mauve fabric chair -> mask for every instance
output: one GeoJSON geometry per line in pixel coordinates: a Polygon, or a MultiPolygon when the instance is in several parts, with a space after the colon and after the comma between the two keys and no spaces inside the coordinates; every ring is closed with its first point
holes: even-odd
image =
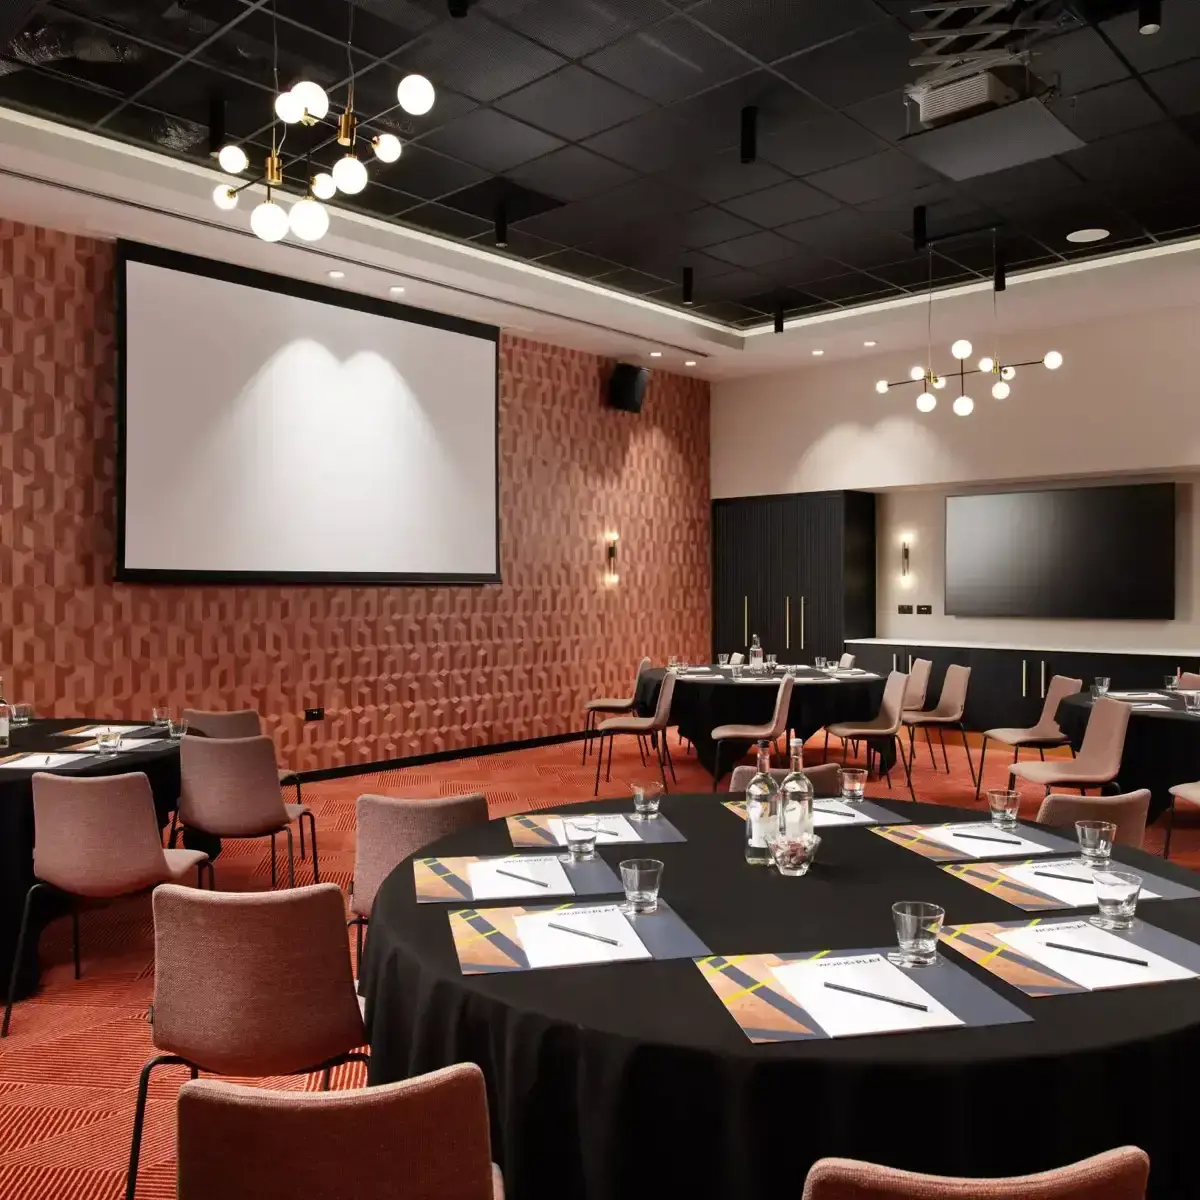
{"type": "Polygon", "coordinates": [[[178,817],[181,824],[220,838],[271,837],[271,882],[273,889],[277,882],[275,835],[283,832],[287,837],[289,886],[295,886],[293,843],[291,822],[309,818],[315,882],[319,882],[319,864],[315,818],[306,806],[285,804],[279,790],[273,744],[269,737],[258,736],[227,739],[185,736],[180,745],[181,784],[178,817]]]}
{"type": "Polygon", "coordinates": [[[838,668],[842,670],[849,670],[854,668],[856,663],[856,655],[849,653],[843,653],[839,660],[838,668]]]}
{"type": "Polygon", "coordinates": [[[772,718],[766,724],[752,725],[731,724],[715,727],[711,733],[711,738],[716,743],[713,776],[713,791],[717,790],[718,785],[724,773],[721,762],[724,742],[734,740],[775,742],[786,731],[795,677],[786,673],[778,686],[772,718]]]}
{"type": "MultiPolygon", "coordinates": [[[[597,714],[606,713],[611,715],[630,714],[634,712],[637,689],[643,672],[651,666],[650,657],[643,657],[637,668],[630,695],[623,698],[601,698],[590,701],[586,704],[583,754],[581,758],[581,765],[585,762],[590,749],[593,733],[598,719],[597,714]]],[[[642,753],[644,762],[644,750],[639,736],[639,749],[642,753]]]]}
{"type": "Polygon", "coordinates": [[[1177,800],[1182,800],[1190,805],[1200,806],[1200,782],[1188,782],[1170,787],[1169,791],[1172,798],[1168,814],[1168,822],[1164,845],[1163,856],[1168,859],[1175,820],[1177,800]]]}
{"type": "Polygon", "coordinates": [[[734,652],[730,654],[729,665],[744,665],[745,658],[743,653],[739,652],[734,652]]]}
{"type": "Polygon", "coordinates": [[[819,1160],[808,1172],[802,1200],[1145,1200],[1150,1168],[1150,1158],[1139,1148],[1128,1146],[1106,1152],[1056,1170],[1016,1177],[971,1179],[926,1175],[848,1159],[830,1158],[819,1160]]]}
{"type": "MultiPolygon", "coordinates": [[[[891,741],[904,768],[910,797],[915,800],[909,763],[905,756],[899,735],[902,719],[902,705],[907,692],[909,676],[894,670],[889,675],[885,685],[879,713],[871,721],[836,723],[825,728],[824,754],[827,758],[830,733],[841,738],[843,746],[842,766],[846,764],[847,744],[850,740],[867,742],[869,766],[871,741],[891,741]]],[[[885,774],[891,786],[890,769],[885,774]]]]}
{"type": "Polygon", "coordinates": [[[976,776],[965,729],[964,716],[971,670],[963,665],[951,664],[947,668],[938,702],[933,709],[918,711],[904,711],[902,721],[909,731],[909,760],[911,764],[915,751],[915,731],[919,728],[924,730],[931,758],[931,763],[936,773],[936,761],[932,745],[931,730],[937,729],[942,750],[946,773],[950,772],[944,737],[945,727],[959,728],[968,762],[972,783],[976,783],[976,776]]]}
{"type": "Polygon", "coordinates": [[[1132,709],[1130,705],[1107,697],[1101,697],[1094,702],[1078,756],[1069,760],[1012,763],[1009,768],[1010,787],[1015,777],[1045,787],[1047,795],[1054,787],[1069,786],[1078,788],[1082,794],[1085,788],[1113,786],[1120,768],[1127,728],[1132,709]]]}
{"type": "Polygon", "coordinates": [[[931,660],[916,658],[911,664],[902,705],[903,712],[920,711],[925,706],[932,664],[931,660]]]}
{"type": "Polygon", "coordinates": [[[126,1200],[134,1200],[148,1085],[154,1068],[163,1065],[187,1065],[195,1079],[199,1071],[242,1077],[322,1073],[325,1087],[332,1067],[351,1060],[366,1062],[366,1036],[355,988],[346,938],[342,893],[334,883],[274,893],[201,892],[166,884],[154,892],[155,986],[151,1014],[152,1042],[161,1053],[143,1066],[139,1079],[126,1189],[126,1200]]]}
{"type": "Polygon", "coordinates": [[[492,1161],[485,1084],[478,1065],[459,1064],[401,1081],[367,1088],[318,1093],[271,1090],[212,1080],[186,1082],[180,1090],[177,1111],[178,1149],[178,1200],[384,1200],[504,1200],[503,1179],[492,1161]]]}
{"type": "Polygon", "coordinates": [[[610,718],[600,723],[596,728],[600,741],[598,753],[594,795],[598,794],[605,736],[609,738],[609,751],[606,775],[606,781],[611,778],[612,746],[614,736],[619,733],[651,738],[656,752],[664,789],[667,792],[666,766],[670,765],[672,780],[676,779],[666,734],[670,721],[670,712],[676,680],[676,671],[667,669],[660,687],[655,712],[652,717],[619,716],[610,718]]]}
{"type": "Polygon", "coordinates": [[[1120,795],[1094,797],[1054,794],[1044,797],[1036,818],[1037,823],[1074,830],[1075,822],[1081,820],[1098,820],[1112,822],[1117,826],[1115,842],[1142,849],[1151,794],[1147,788],[1120,795]]]}
{"type": "MultiPolygon", "coordinates": [[[[834,798],[841,796],[840,773],[841,767],[836,763],[829,763],[805,768],[805,773],[812,784],[815,798],[834,798]]],[[[746,765],[736,766],[731,774],[729,792],[742,792],[757,772],[757,768],[746,765]]],[[[778,784],[790,773],[790,768],[772,768],[769,773],[778,784]]]]}
{"type": "Polygon", "coordinates": [[[178,882],[194,868],[200,887],[206,869],[212,883],[212,865],[206,853],[192,850],[163,850],[149,781],[142,772],[85,778],[35,772],[32,778],[34,821],[34,883],[26,893],[0,1036],[7,1036],[34,898],[42,891],[57,891],[71,898],[72,937],[75,979],[81,976],[79,916],[76,898],[109,899],[136,894],[167,882],[178,882]]]}
{"type": "Polygon", "coordinates": [[[1200,690],[1200,674],[1187,672],[1181,672],[1178,677],[1178,683],[1177,685],[1180,690],[1191,691],[1200,690]]]}
{"type": "Polygon", "coordinates": [[[482,792],[428,799],[394,798],[369,794],[360,795],[356,801],[356,853],[349,909],[353,915],[348,923],[356,926],[357,950],[356,964],[361,962],[363,950],[363,931],[369,920],[378,888],[400,862],[423,847],[458,830],[477,824],[486,824],[490,819],[486,796],[482,792]]]}
{"type": "Polygon", "coordinates": [[[1045,749],[1071,744],[1057,722],[1058,709],[1064,699],[1079,692],[1082,687],[1082,680],[1056,675],[1051,678],[1040,717],[1035,726],[1023,728],[994,728],[984,732],[981,747],[981,756],[976,788],[976,799],[979,799],[987,742],[993,740],[1013,747],[1013,763],[1018,761],[1020,748],[1038,748],[1040,760],[1045,761],[1045,749]]]}

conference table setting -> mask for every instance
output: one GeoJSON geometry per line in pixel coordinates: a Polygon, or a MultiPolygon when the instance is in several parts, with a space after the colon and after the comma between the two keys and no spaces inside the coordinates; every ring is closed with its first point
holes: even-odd
{"type": "Polygon", "coordinates": [[[1150,1197],[1187,1195],[1193,1174],[1186,1093],[1200,1042],[1200,894],[1193,873],[1112,841],[1112,827],[1061,829],[891,797],[817,799],[799,857],[790,838],[767,835],[775,867],[750,861],[759,830],[747,821],[748,797],[636,794],[472,825],[425,847],[390,873],[375,899],[359,983],[371,1049],[370,1083],[383,1084],[463,1061],[478,1063],[486,1076],[495,1156],[517,1200],[639,1200],[687,1194],[745,1198],[798,1193],[808,1168],[820,1157],[840,1155],[945,1175],[1010,1175],[1049,1169],[1124,1143],[1141,1145],[1153,1161],[1150,1197]]]}

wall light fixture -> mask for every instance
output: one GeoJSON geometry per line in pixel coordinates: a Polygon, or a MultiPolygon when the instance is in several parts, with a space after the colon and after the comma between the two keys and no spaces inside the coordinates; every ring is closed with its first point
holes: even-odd
{"type": "Polygon", "coordinates": [[[604,581],[607,586],[615,586],[619,581],[617,554],[619,539],[619,534],[614,531],[610,531],[605,534],[605,555],[606,569],[604,581]]]}

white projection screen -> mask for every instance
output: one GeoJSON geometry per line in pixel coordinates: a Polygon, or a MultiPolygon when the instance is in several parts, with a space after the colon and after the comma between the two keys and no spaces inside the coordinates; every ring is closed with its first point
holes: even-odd
{"type": "Polygon", "coordinates": [[[124,242],[119,246],[118,531],[117,579],[132,582],[205,582],[474,584],[499,581],[497,489],[498,329],[362,296],[124,242]]]}

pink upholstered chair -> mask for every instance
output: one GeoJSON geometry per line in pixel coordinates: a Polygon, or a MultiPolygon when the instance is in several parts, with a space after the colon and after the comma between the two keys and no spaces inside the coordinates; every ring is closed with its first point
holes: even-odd
{"type": "Polygon", "coordinates": [[[794,676],[786,674],[778,686],[772,718],[768,723],[756,725],[745,725],[733,724],[718,726],[711,731],[711,738],[716,744],[713,777],[713,790],[715,791],[724,773],[721,765],[723,745],[726,741],[774,742],[783,735],[787,727],[791,698],[794,686],[794,676]]]}
{"type": "Polygon", "coordinates": [[[1115,842],[1142,849],[1151,793],[1147,788],[1120,795],[1092,797],[1052,794],[1044,798],[1036,818],[1038,823],[1074,830],[1075,822],[1079,820],[1098,820],[1112,822],[1117,826],[1115,842]]]}
{"type": "Polygon", "coordinates": [[[151,1020],[153,1045],[162,1053],[145,1064],[140,1073],[126,1190],[126,1200],[134,1200],[143,1121],[150,1078],[155,1067],[168,1064],[190,1066],[194,1079],[199,1071],[242,1077],[323,1073],[326,1087],[330,1069],[348,1060],[367,1061],[360,1049],[366,1040],[346,942],[342,893],[335,884],[324,884],[276,893],[202,892],[166,885],[154,892],[155,986],[151,1020]]]}
{"type": "Polygon", "coordinates": [[[1191,691],[1200,690],[1200,674],[1188,672],[1181,672],[1178,677],[1178,687],[1180,690],[1191,691]]]}
{"type": "Polygon", "coordinates": [[[1147,1154],[1135,1147],[1123,1147],[1045,1173],[1005,1178],[952,1178],[909,1172],[853,1160],[830,1158],[819,1160],[808,1173],[802,1200],[1145,1200],[1150,1164],[1147,1154]]]}
{"type": "Polygon", "coordinates": [[[745,658],[743,653],[739,652],[734,652],[730,654],[729,665],[744,665],[745,658]]]}
{"type": "Polygon", "coordinates": [[[75,979],[81,976],[78,898],[109,899],[136,894],[166,882],[178,882],[195,869],[197,886],[202,886],[205,870],[212,882],[212,866],[207,854],[195,850],[163,850],[150,784],[142,772],[84,778],[36,772],[32,779],[34,818],[34,883],[26,893],[0,1036],[7,1036],[35,896],[44,891],[57,891],[71,898],[72,937],[75,979]]]}
{"type": "Polygon", "coordinates": [[[1010,786],[1014,777],[1044,786],[1048,795],[1054,787],[1068,786],[1078,788],[1082,794],[1086,788],[1115,786],[1120,767],[1129,718],[1132,711],[1131,705],[1102,696],[1094,702],[1078,756],[1069,760],[1012,763],[1009,768],[1010,786]]]}
{"type": "MultiPolygon", "coordinates": [[[[815,798],[833,798],[841,795],[840,766],[836,763],[827,763],[804,769],[813,787],[815,798]]],[[[756,773],[757,768],[746,765],[741,765],[734,768],[730,779],[729,792],[742,792],[756,773]]],[[[776,782],[782,781],[790,772],[790,768],[772,768],[769,773],[776,782]]]]}
{"type": "Polygon", "coordinates": [[[207,1080],[184,1083],[178,1101],[178,1200],[305,1200],[400,1200],[503,1200],[503,1180],[491,1157],[487,1103],[483,1075],[475,1064],[460,1064],[394,1083],[360,1089],[315,1093],[277,1091],[207,1080]],[[296,1160],[303,1182],[280,1165],[296,1160]]]}
{"type": "MultiPolygon", "coordinates": [[[[899,733],[902,721],[902,704],[907,694],[909,676],[893,670],[889,675],[885,685],[880,710],[876,717],[868,721],[839,723],[828,726],[825,732],[824,753],[827,758],[829,737],[831,733],[841,739],[843,747],[842,766],[846,763],[847,745],[851,740],[867,742],[869,766],[870,762],[871,743],[891,742],[905,770],[907,784],[912,800],[916,800],[913,788],[909,763],[905,756],[899,733]]],[[[885,772],[890,787],[890,769],[885,772]]]]}
{"type": "MultiPolygon", "coordinates": [[[[635,706],[637,690],[643,672],[651,666],[651,660],[644,656],[638,666],[631,691],[628,697],[595,699],[586,704],[583,754],[581,758],[581,765],[585,762],[590,748],[593,734],[598,718],[598,714],[633,714],[635,706]]],[[[642,750],[642,742],[639,736],[639,749],[642,750]]]]}
{"type": "Polygon", "coordinates": [[[977,779],[976,800],[979,797],[988,740],[996,741],[1013,747],[1013,763],[1018,761],[1020,748],[1038,749],[1040,759],[1044,762],[1046,749],[1070,744],[1057,722],[1058,709],[1064,699],[1079,692],[1082,687],[1082,680],[1056,675],[1051,678],[1039,720],[1035,726],[1023,728],[996,728],[988,730],[983,734],[980,765],[977,779]]]}
{"type": "Polygon", "coordinates": [[[838,668],[841,670],[850,670],[854,668],[856,663],[856,656],[850,653],[843,653],[839,660],[838,668]]]}
{"type": "Polygon", "coordinates": [[[605,780],[611,779],[612,745],[615,734],[632,734],[640,738],[650,737],[656,752],[664,789],[667,790],[666,766],[671,766],[672,780],[676,778],[670,754],[666,732],[670,723],[670,712],[676,680],[676,671],[667,670],[659,690],[655,714],[651,717],[619,716],[610,718],[600,723],[595,732],[600,739],[594,794],[598,794],[605,736],[609,739],[609,753],[605,780]]]}
{"type": "Polygon", "coordinates": [[[180,747],[181,790],[178,817],[182,824],[220,838],[271,837],[271,881],[273,889],[277,882],[275,835],[285,833],[288,846],[289,887],[295,885],[291,822],[309,819],[312,845],[314,882],[319,882],[319,864],[315,818],[306,806],[285,804],[280,793],[273,747],[270,737],[260,736],[227,739],[185,736],[180,747]]]}
{"type": "Polygon", "coordinates": [[[907,684],[902,706],[904,712],[923,710],[925,705],[932,664],[930,660],[918,658],[912,661],[907,678],[907,684]]]}
{"type": "Polygon", "coordinates": [[[357,964],[361,962],[363,950],[363,931],[369,920],[376,894],[381,884],[399,863],[426,845],[460,829],[489,822],[488,800],[482,792],[429,799],[395,798],[366,794],[358,797],[356,803],[356,854],[349,908],[353,915],[348,923],[357,926],[357,964]]]}
{"type": "Polygon", "coordinates": [[[1200,782],[1189,782],[1170,787],[1169,791],[1172,798],[1168,814],[1168,821],[1163,853],[1164,858],[1169,858],[1169,854],[1176,813],[1177,801],[1182,800],[1187,804],[1200,807],[1200,782]]]}
{"type": "Polygon", "coordinates": [[[943,733],[947,727],[959,729],[968,760],[972,783],[977,782],[963,720],[971,671],[969,667],[952,663],[947,667],[938,704],[932,709],[917,711],[906,710],[901,718],[909,733],[909,760],[911,764],[915,751],[915,730],[924,729],[934,771],[936,766],[930,730],[937,729],[942,750],[946,773],[950,773],[943,733]]]}

